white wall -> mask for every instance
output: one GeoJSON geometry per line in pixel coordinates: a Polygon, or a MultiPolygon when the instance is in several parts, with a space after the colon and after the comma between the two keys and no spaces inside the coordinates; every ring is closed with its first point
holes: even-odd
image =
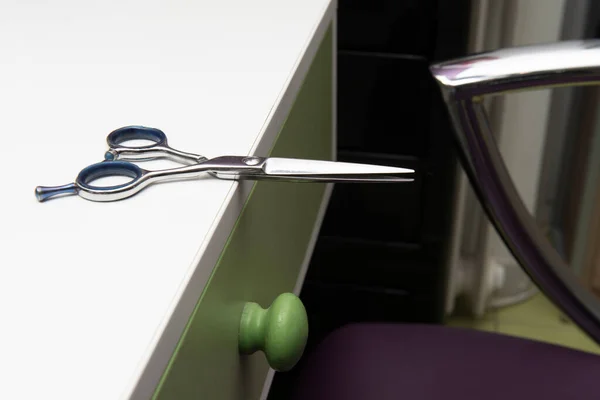
{"type": "MultiPolygon", "coordinates": [[[[503,97],[502,114],[496,129],[499,137],[499,147],[518,191],[530,212],[535,213],[538,185],[551,103],[551,90],[533,92],[513,93],[503,97]]],[[[504,46],[535,44],[560,40],[562,28],[563,14],[566,0],[511,0],[512,27],[507,26],[504,46]]],[[[501,259],[513,259],[497,234],[494,230],[489,236],[489,256],[501,259]]]]}

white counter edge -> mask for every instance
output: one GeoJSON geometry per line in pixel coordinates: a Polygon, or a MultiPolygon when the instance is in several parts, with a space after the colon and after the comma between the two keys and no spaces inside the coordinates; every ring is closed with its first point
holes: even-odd
{"type": "MultiPolygon", "coordinates": [[[[302,289],[318,237],[330,200],[334,184],[327,184],[324,195],[311,236],[293,293],[299,296],[302,289]]],[[[334,15],[332,22],[332,34],[333,38],[332,43],[333,48],[332,77],[332,90],[334,94],[332,100],[332,160],[337,160],[337,69],[337,58],[335,55],[337,51],[337,17],[334,12],[337,8],[337,1],[333,1],[334,15]]],[[[260,399],[267,400],[275,373],[274,369],[269,369],[263,388],[260,399]]]]}
{"type": "MultiPolygon", "coordinates": [[[[243,182],[233,182],[226,198],[205,239],[196,254],[188,275],[184,280],[178,295],[171,301],[170,318],[166,318],[157,331],[147,353],[148,357],[140,362],[136,376],[132,377],[130,387],[125,388],[123,399],[146,400],[152,397],[167,366],[189,319],[213,271],[217,261],[252,189],[253,182],[245,181],[243,182]]],[[[334,19],[337,2],[333,0],[322,11],[320,20],[315,24],[299,57],[270,112],[251,150],[248,155],[260,155],[270,150],[290,111],[305,77],[329,25],[334,19]]]]}

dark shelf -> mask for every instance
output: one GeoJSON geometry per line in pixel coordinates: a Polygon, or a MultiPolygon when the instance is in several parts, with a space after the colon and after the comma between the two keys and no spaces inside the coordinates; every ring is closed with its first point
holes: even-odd
{"type": "Polygon", "coordinates": [[[422,247],[421,245],[413,243],[386,241],[374,240],[359,238],[346,238],[338,236],[332,236],[322,235],[318,238],[320,242],[328,244],[339,244],[345,246],[379,246],[382,248],[393,249],[408,253],[421,251],[422,247]]]}
{"type": "Polygon", "coordinates": [[[396,154],[364,151],[355,149],[346,149],[340,146],[339,146],[337,154],[339,160],[377,160],[397,166],[408,165],[414,166],[422,163],[422,160],[416,157],[396,154]]]}
{"type": "Polygon", "coordinates": [[[345,53],[338,53],[338,111],[338,146],[343,149],[419,157],[427,157],[428,128],[430,113],[433,83],[428,69],[428,65],[424,60],[360,55],[345,53]]]}
{"type": "Polygon", "coordinates": [[[338,50],[337,54],[346,56],[369,57],[409,61],[426,62],[428,61],[426,57],[418,55],[408,54],[399,54],[368,51],[346,50],[338,50]]]}
{"type": "Polygon", "coordinates": [[[380,290],[399,290],[407,292],[428,292],[435,272],[431,265],[436,265],[438,261],[436,253],[431,251],[431,247],[404,243],[381,242],[327,237],[320,237],[314,249],[311,267],[308,272],[307,279],[325,283],[355,285],[370,287],[376,287],[380,290]]]}
{"type": "Polygon", "coordinates": [[[364,153],[345,152],[337,156],[340,161],[387,165],[415,169],[415,180],[407,183],[340,183],[335,185],[321,231],[321,235],[392,242],[403,242],[416,243],[420,242],[422,220],[421,199],[422,184],[421,184],[419,163],[414,159],[395,157],[388,157],[384,159],[364,153]]]}
{"type": "Polygon", "coordinates": [[[411,54],[428,57],[432,54],[435,43],[435,26],[437,21],[431,16],[435,14],[437,3],[434,1],[418,0],[339,0],[338,7],[338,45],[340,50],[372,51],[386,53],[411,54]]]}

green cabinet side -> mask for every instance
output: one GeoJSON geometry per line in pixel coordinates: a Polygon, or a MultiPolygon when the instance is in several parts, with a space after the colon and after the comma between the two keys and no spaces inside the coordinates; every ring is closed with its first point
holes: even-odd
{"type": "MultiPolygon", "coordinates": [[[[258,352],[248,356],[240,355],[238,348],[238,329],[245,302],[254,302],[265,308],[269,307],[275,298],[283,292],[290,292],[294,289],[325,191],[325,185],[316,183],[292,183],[263,181],[256,183],[232,232],[209,281],[193,313],[154,395],[154,399],[165,400],[208,399],[213,400],[256,399],[260,397],[269,366],[263,353],[258,352]]],[[[330,160],[332,156],[332,95],[333,64],[332,31],[331,25],[327,31],[281,131],[269,156],[321,159],[330,160]]]]}

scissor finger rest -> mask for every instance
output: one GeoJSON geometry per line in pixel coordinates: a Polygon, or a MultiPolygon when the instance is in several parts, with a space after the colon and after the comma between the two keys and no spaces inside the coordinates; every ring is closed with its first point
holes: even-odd
{"type": "Polygon", "coordinates": [[[153,151],[150,155],[147,150],[157,150],[168,147],[166,135],[159,129],[140,126],[126,126],[112,131],[107,137],[107,143],[110,149],[105,154],[105,159],[111,161],[127,157],[141,160],[156,157],[153,151]],[[122,143],[132,140],[146,140],[154,142],[146,145],[128,146],[122,143]]]}
{"type": "Polygon", "coordinates": [[[52,197],[60,195],[77,194],[90,200],[101,201],[108,201],[115,200],[122,197],[125,192],[131,195],[142,189],[145,185],[141,185],[145,176],[148,172],[129,162],[115,161],[106,161],[91,165],[83,169],[78,175],[74,183],[66,185],[54,187],[42,187],[40,186],[36,188],[36,196],[39,201],[44,201],[52,197]],[[132,178],[132,180],[124,184],[105,186],[98,186],[90,184],[97,179],[116,176],[120,176],[132,178]]]}
{"type": "Polygon", "coordinates": [[[136,165],[128,162],[118,161],[105,161],[88,166],[81,171],[77,177],[75,183],[79,189],[78,194],[85,199],[96,201],[113,201],[131,196],[143,189],[146,185],[150,183],[147,178],[150,176],[150,172],[142,169],[136,165]],[[123,184],[107,186],[98,186],[90,184],[94,181],[100,178],[113,177],[117,176],[128,177],[133,179],[123,184]]]}
{"type": "Polygon", "coordinates": [[[89,190],[100,190],[107,191],[116,190],[125,187],[138,180],[144,175],[145,171],[134,164],[128,162],[114,161],[109,162],[103,162],[91,165],[82,170],[77,177],[76,184],[81,188],[89,190]],[[113,177],[116,176],[122,176],[131,178],[133,180],[124,184],[108,186],[99,186],[91,185],[90,183],[98,179],[108,177],[113,177]]]}
{"type": "Polygon", "coordinates": [[[179,151],[168,146],[166,134],[159,129],[141,126],[126,126],[115,130],[107,136],[107,142],[109,149],[105,154],[105,159],[109,161],[123,160],[138,161],[146,161],[161,158],[168,158],[174,161],[188,165],[206,161],[206,157],[200,155],[179,151]],[[154,143],[143,145],[129,146],[122,144],[131,140],[148,140],[154,143]]]}
{"type": "Polygon", "coordinates": [[[157,145],[167,145],[167,138],[163,131],[158,129],[140,126],[126,126],[112,131],[107,137],[107,142],[109,147],[144,148],[153,147],[157,145]],[[153,144],[142,146],[128,146],[121,144],[131,140],[148,140],[154,142],[153,144]]]}

